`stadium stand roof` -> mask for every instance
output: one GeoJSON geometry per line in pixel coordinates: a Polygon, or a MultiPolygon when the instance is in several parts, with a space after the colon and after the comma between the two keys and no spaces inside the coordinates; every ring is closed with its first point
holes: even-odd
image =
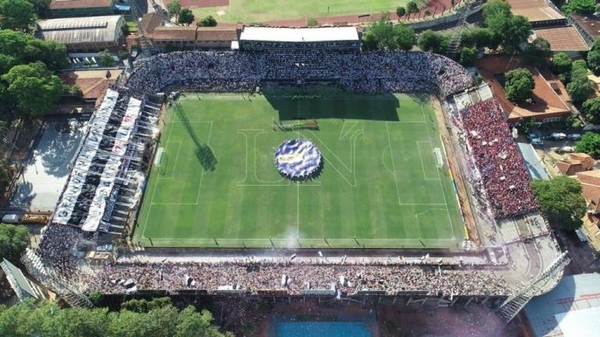
{"type": "Polygon", "coordinates": [[[204,27],[198,27],[196,39],[200,41],[232,41],[237,40],[237,34],[235,29],[231,28],[227,28],[223,29],[224,28],[204,27]]]}
{"type": "Polygon", "coordinates": [[[285,28],[263,27],[244,27],[239,40],[258,41],[281,42],[313,42],[336,41],[358,41],[359,37],[356,27],[333,27],[311,28],[285,28]]]}
{"type": "Polygon", "coordinates": [[[534,34],[539,38],[544,38],[550,43],[552,51],[557,52],[586,51],[590,49],[575,27],[569,26],[567,27],[558,27],[534,29],[534,34]]]}
{"type": "Polygon", "coordinates": [[[103,7],[107,7],[112,6],[114,0],[53,0],[48,6],[48,10],[68,9],[79,8],[88,8],[103,7]]]}
{"type": "Polygon", "coordinates": [[[557,287],[548,293],[531,300],[524,309],[526,315],[535,336],[556,336],[575,337],[600,336],[600,301],[600,274],[593,273],[568,276],[564,277],[557,287]]]}
{"type": "Polygon", "coordinates": [[[116,41],[120,35],[120,25],[123,19],[121,15],[113,15],[109,16],[84,17],[72,18],[63,18],[44,20],[38,22],[39,29],[38,32],[43,39],[54,40],[67,44],[88,43],[111,42],[116,41]]]}
{"type": "Polygon", "coordinates": [[[162,27],[156,27],[152,35],[153,39],[161,40],[182,41],[194,41],[196,38],[196,27],[166,26],[162,27]]]}
{"type": "Polygon", "coordinates": [[[43,299],[46,298],[41,288],[36,285],[29,280],[23,273],[20,268],[17,267],[5,259],[0,263],[0,267],[4,272],[11,287],[15,292],[20,301],[22,301],[27,298],[43,299]]]}

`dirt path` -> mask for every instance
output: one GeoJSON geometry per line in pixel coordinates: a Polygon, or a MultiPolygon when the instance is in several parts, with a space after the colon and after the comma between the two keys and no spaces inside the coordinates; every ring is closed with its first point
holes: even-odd
{"type": "MultiPolygon", "coordinates": [[[[432,97],[432,102],[435,112],[436,118],[438,122],[440,133],[447,153],[447,157],[459,197],[460,203],[460,208],[465,220],[465,225],[467,229],[469,238],[472,244],[472,249],[477,249],[481,243],[478,230],[471,211],[472,207],[468,197],[464,180],[462,178],[462,172],[460,172],[460,167],[456,159],[455,150],[451,138],[440,102],[436,97],[432,97]]],[[[464,236],[464,232],[460,234],[464,236]]]]}

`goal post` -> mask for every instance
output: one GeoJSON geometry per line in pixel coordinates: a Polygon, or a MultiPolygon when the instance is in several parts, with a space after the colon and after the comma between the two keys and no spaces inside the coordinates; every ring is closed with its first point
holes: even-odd
{"type": "Polygon", "coordinates": [[[434,153],[436,160],[436,165],[438,169],[443,168],[444,166],[444,162],[441,149],[439,147],[435,147],[437,148],[434,148],[434,153]]]}

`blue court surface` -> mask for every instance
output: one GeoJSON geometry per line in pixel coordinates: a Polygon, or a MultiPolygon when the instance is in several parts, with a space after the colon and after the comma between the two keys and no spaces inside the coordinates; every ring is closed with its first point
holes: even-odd
{"type": "Polygon", "coordinates": [[[364,323],[360,322],[281,322],[277,324],[277,332],[276,337],[346,337],[350,336],[355,337],[371,337],[371,331],[364,323]]]}

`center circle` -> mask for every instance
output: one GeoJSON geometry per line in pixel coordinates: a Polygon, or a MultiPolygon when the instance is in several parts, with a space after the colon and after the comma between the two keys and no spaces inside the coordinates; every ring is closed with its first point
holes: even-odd
{"type": "Polygon", "coordinates": [[[274,157],[275,166],[281,175],[292,180],[304,180],[314,178],[319,172],[322,165],[322,156],[318,148],[310,141],[306,139],[291,139],[285,141],[279,145],[275,152],[274,157]]]}

